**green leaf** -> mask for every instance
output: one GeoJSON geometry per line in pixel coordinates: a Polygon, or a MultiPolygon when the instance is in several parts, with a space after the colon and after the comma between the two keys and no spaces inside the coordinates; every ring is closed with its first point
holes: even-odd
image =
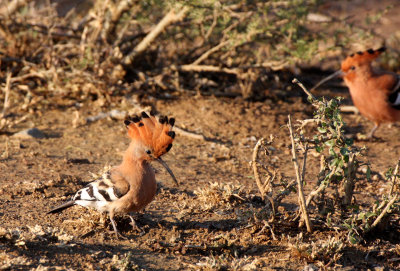
{"type": "Polygon", "coordinates": [[[324,150],[323,146],[317,145],[315,148],[315,150],[319,153],[320,153],[324,150]]]}
{"type": "Polygon", "coordinates": [[[367,166],[366,177],[369,182],[371,179],[371,170],[369,166],[367,166]]]}

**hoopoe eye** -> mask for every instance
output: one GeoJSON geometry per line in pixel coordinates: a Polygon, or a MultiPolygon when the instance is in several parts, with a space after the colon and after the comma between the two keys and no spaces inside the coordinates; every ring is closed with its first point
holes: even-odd
{"type": "Polygon", "coordinates": [[[146,152],[149,156],[151,153],[151,151],[150,150],[146,150],[146,152]]]}
{"type": "Polygon", "coordinates": [[[351,66],[350,69],[351,70],[355,70],[357,68],[355,66],[351,66]]]}

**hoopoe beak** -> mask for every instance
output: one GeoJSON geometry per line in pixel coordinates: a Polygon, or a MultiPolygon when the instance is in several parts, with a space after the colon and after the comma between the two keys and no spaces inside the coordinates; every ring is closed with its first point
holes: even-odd
{"type": "Polygon", "coordinates": [[[168,172],[171,176],[177,187],[178,186],[179,186],[178,182],[172,171],[166,163],[166,162],[161,159],[161,157],[154,159],[160,163],[160,164],[164,166],[164,167],[168,172]]]}
{"type": "Polygon", "coordinates": [[[343,76],[346,74],[341,70],[339,70],[334,73],[323,79],[316,84],[310,91],[313,91],[314,90],[321,85],[326,82],[332,79],[338,77],[343,76]]]}

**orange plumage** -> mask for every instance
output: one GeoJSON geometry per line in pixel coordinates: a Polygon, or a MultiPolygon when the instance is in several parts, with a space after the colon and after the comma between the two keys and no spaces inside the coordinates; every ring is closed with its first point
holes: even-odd
{"type": "Polygon", "coordinates": [[[400,121],[400,98],[399,94],[400,86],[400,80],[399,75],[392,72],[374,69],[371,64],[379,55],[385,51],[385,47],[377,50],[370,49],[363,52],[358,52],[347,57],[341,64],[341,70],[318,83],[315,88],[335,76],[342,76],[345,82],[348,87],[354,104],[363,116],[374,122],[375,125],[368,136],[373,138],[375,130],[383,123],[400,121]]]}

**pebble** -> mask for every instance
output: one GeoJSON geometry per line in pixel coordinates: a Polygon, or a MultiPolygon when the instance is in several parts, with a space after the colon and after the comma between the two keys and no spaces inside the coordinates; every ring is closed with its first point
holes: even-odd
{"type": "Polygon", "coordinates": [[[21,131],[13,135],[14,137],[24,139],[28,139],[32,138],[41,139],[45,138],[45,137],[44,133],[40,130],[36,128],[30,128],[21,131]]]}

